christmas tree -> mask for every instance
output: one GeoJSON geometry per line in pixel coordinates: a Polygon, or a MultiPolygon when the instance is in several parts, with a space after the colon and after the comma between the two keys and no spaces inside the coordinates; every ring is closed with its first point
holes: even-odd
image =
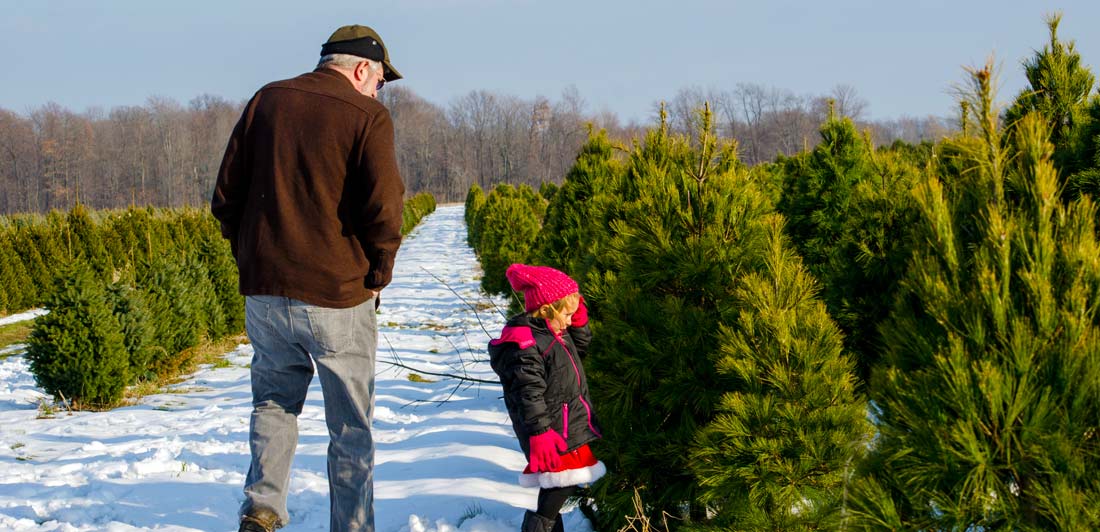
{"type": "Polygon", "coordinates": [[[480,220],[480,212],[486,201],[486,197],[482,188],[475,183],[470,187],[465,202],[464,209],[464,217],[467,228],[467,244],[476,251],[480,248],[478,239],[480,235],[479,228],[475,226],[480,220]]]}
{"type": "Polygon", "coordinates": [[[104,244],[103,237],[97,225],[92,219],[91,214],[85,206],[78,204],[71,209],[66,218],[64,235],[68,249],[69,260],[78,260],[91,267],[99,279],[109,281],[114,273],[115,268],[108,251],[104,244]]]}
{"type": "Polygon", "coordinates": [[[565,271],[583,283],[590,273],[600,269],[593,262],[599,260],[597,252],[599,240],[606,235],[605,224],[610,206],[618,202],[613,192],[622,171],[621,164],[614,156],[614,148],[605,131],[590,134],[588,141],[582,146],[573,166],[567,174],[560,189],[555,192],[547,207],[542,229],[537,238],[534,251],[537,262],[565,271]]]}
{"type": "Polygon", "coordinates": [[[702,431],[692,453],[692,467],[701,486],[701,498],[715,514],[711,526],[726,530],[831,530],[846,526],[846,489],[871,434],[865,404],[856,394],[852,362],[844,353],[840,332],[821,302],[815,298],[815,281],[804,268],[783,237],[782,218],[774,214],[765,218],[768,247],[762,251],[763,263],[756,271],[742,273],[736,292],[738,310],[734,319],[720,325],[719,346],[715,364],[717,372],[727,380],[717,415],[702,431]]]}
{"type": "Polygon", "coordinates": [[[26,356],[38,385],[56,397],[63,397],[79,406],[112,406],[118,402],[129,379],[129,358],[119,322],[112,312],[112,306],[106,289],[87,266],[77,265],[60,271],[56,279],[56,288],[44,304],[49,313],[36,320],[29,339],[26,356]]]}
{"type": "Polygon", "coordinates": [[[871,385],[878,432],[869,474],[861,484],[857,515],[867,528],[943,530],[1094,530],[1100,527],[1100,485],[1095,474],[1100,468],[1100,322],[1100,246],[1095,205],[1088,199],[1062,204],[1049,130],[1042,114],[1028,114],[1014,123],[1012,138],[1003,138],[993,103],[991,66],[971,72],[973,89],[969,106],[975,113],[965,137],[952,141],[952,152],[969,171],[948,182],[930,174],[913,192],[920,212],[915,251],[891,318],[884,325],[885,364],[871,385]]]}
{"type": "Polygon", "coordinates": [[[1063,191],[1073,196],[1083,192],[1091,193],[1092,188],[1089,184],[1100,162],[1099,137],[1100,123],[1096,123],[1097,113],[1100,109],[1100,97],[1088,98],[1095,84],[1095,77],[1082,61],[1073,41],[1063,41],[1057,36],[1062,14],[1048,16],[1049,43],[1023,64],[1029,86],[1022,90],[1005,114],[1005,121],[1011,127],[1029,113],[1035,112],[1046,122],[1054,149],[1051,160],[1059,174],[1071,186],[1063,187],[1063,191]]]}
{"type": "Polygon", "coordinates": [[[845,344],[856,356],[861,378],[866,379],[879,357],[877,326],[888,313],[899,280],[904,273],[911,249],[909,229],[914,223],[916,211],[909,192],[916,180],[917,170],[890,152],[875,153],[870,140],[859,134],[850,119],[836,117],[832,111],[820,130],[822,140],[810,153],[781,160],[778,173],[782,176],[783,192],[777,208],[788,219],[787,231],[810,271],[822,284],[821,294],[832,316],[845,332],[845,344]]]}
{"type": "Polygon", "coordinates": [[[479,245],[479,258],[484,271],[482,286],[487,293],[504,295],[513,293],[504,274],[510,264],[529,262],[535,240],[540,231],[541,223],[546,207],[546,202],[526,184],[517,188],[504,184],[496,186],[488,196],[484,207],[478,211],[479,245]]]}
{"type": "Polygon", "coordinates": [[[632,497],[637,488],[647,518],[659,524],[669,514],[668,526],[706,526],[760,529],[772,526],[812,526],[833,516],[850,461],[867,432],[862,403],[854,397],[850,361],[843,356],[840,333],[814,297],[814,285],[780,234],[782,224],[768,197],[737,162],[734,145],[716,142],[708,110],[701,111],[702,126],[697,142],[670,135],[663,124],[632,150],[623,175],[615,180],[617,205],[606,213],[608,233],[597,250],[601,270],[588,277],[587,293],[600,309],[588,362],[595,406],[606,436],[596,443],[597,454],[608,463],[609,474],[592,488],[601,528],[620,528],[622,516],[635,513],[632,497]],[[766,448],[777,451],[766,457],[752,451],[766,448]]]}

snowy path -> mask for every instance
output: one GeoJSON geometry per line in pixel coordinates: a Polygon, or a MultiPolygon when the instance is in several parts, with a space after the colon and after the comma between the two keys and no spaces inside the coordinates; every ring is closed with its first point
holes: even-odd
{"type": "MultiPolygon", "coordinates": [[[[461,205],[443,206],[407,238],[399,253],[393,283],[383,292],[374,430],[377,447],[375,481],[377,529],[382,532],[473,531],[501,532],[517,529],[524,509],[534,507],[536,491],[517,487],[516,476],[525,463],[512,434],[498,385],[457,386],[453,378],[426,383],[408,381],[408,371],[386,363],[397,360],[426,372],[455,373],[465,370],[472,378],[495,379],[485,359],[486,335],[469,304],[477,305],[479,266],[466,244],[461,205]]],[[[0,360],[0,530],[73,531],[103,530],[234,531],[248,459],[247,437],[250,396],[248,369],[252,349],[244,344],[227,357],[230,367],[202,369],[168,393],[145,397],[139,405],[100,413],[59,414],[55,419],[36,419],[41,391],[36,388],[22,355],[0,360]]],[[[289,506],[292,521],[284,531],[328,530],[328,498],[325,463],[327,441],[319,382],[315,379],[300,420],[300,440],[291,482],[289,506]]],[[[583,532],[592,530],[577,510],[567,513],[566,529],[583,532]]],[[[489,331],[498,330],[504,319],[491,308],[479,312],[489,331]]]]}

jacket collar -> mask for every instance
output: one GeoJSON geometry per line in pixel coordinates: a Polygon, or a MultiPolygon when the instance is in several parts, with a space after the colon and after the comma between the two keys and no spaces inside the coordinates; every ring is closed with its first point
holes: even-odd
{"type": "Polygon", "coordinates": [[[354,94],[361,95],[354,87],[344,74],[331,68],[323,67],[318,67],[308,75],[317,76],[318,80],[327,85],[331,85],[334,89],[345,90],[354,94]]]}
{"type": "Polygon", "coordinates": [[[531,317],[525,314],[519,314],[514,316],[508,321],[508,325],[515,326],[523,326],[528,327],[536,334],[543,334],[548,335],[559,336],[561,335],[554,335],[548,326],[546,320],[542,318],[537,318],[531,317]]]}

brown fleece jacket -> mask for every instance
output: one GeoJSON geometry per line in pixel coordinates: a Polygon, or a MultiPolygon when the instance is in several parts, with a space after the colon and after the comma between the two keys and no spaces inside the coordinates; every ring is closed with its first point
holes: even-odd
{"type": "Polygon", "coordinates": [[[240,273],[240,292],[245,295],[281,295],[324,307],[343,308],[359,305],[390,282],[394,258],[400,244],[404,187],[395,161],[393,124],[388,110],[376,100],[358,92],[340,72],[324,68],[287,80],[271,83],[260,89],[248,103],[228,142],[210,206],[232,248],[240,273]]]}

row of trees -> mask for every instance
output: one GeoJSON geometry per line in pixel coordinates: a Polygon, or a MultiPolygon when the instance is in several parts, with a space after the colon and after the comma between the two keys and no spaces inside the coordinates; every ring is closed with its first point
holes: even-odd
{"type": "Polygon", "coordinates": [[[401,230],[401,235],[406,235],[412,231],[420,222],[426,216],[434,212],[437,206],[435,198],[431,194],[422,192],[413,196],[405,201],[402,214],[403,220],[401,230]]]}
{"type": "MultiPolygon", "coordinates": [[[[203,206],[209,199],[225,144],[243,103],[205,94],[185,104],[155,96],[142,105],[76,112],[51,103],[22,114],[0,108],[0,213],[46,213],[52,209],[68,210],[78,203],[97,209],[133,206],[203,206]]],[[[380,99],[394,114],[398,162],[410,191],[431,193],[443,201],[459,201],[472,183],[487,189],[500,182],[536,184],[558,180],[567,172],[586,136],[587,123],[608,130],[614,138],[624,140],[640,135],[645,128],[633,123],[624,124],[610,112],[591,112],[576,89],[567,89],[556,102],[541,96],[529,99],[476,90],[443,106],[427,101],[399,83],[382,90],[380,99]]],[[[858,118],[867,105],[851,87],[840,85],[825,96],[798,96],[788,91],[745,83],[727,91],[686,88],[669,100],[669,127],[682,133],[693,129],[691,111],[705,99],[712,102],[718,135],[739,141],[742,160],[752,164],[773,159],[776,154],[794,154],[816,143],[816,126],[825,117],[827,96],[838,101],[839,111],[858,118]]],[[[940,138],[950,130],[939,118],[905,118],[867,123],[879,144],[902,140],[912,143],[940,138]]]]}
{"type": "MultiPolygon", "coordinates": [[[[237,271],[227,243],[221,236],[217,222],[206,212],[188,208],[158,211],[150,209],[90,213],[80,205],[64,217],[56,214],[44,219],[9,219],[7,236],[13,243],[15,270],[35,274],[34,294],[24,292],[24,298],[35,297],[50,313],[36,320],[28,342],[27,358],[38,385],[53,396],[67,398],[74,408],[102,408],[118,404],[127,386],[143,381],[161,382],[172,379],[189,364],[190,350],[205,339],[214,340],[243,331],[243,298],[237,294],[237,271]]],[[[21,287],[9,284],[18,277],[5,275],[5,288],[12,295],[21,287]]]]}
{"type": "Polygon", "coordinates": [[[815,149],[749,168],[735,156],[735,145],[715,140],[713,112],[703,108],[694,139],[675,134],[667,121],[629,149],[593,133],[560,188],[516,189],[471,190],[467,202],[470,238],[486,269],[485,290],[508,294],[494,261],[510,260],[553,265],[577,277],[589,302],[595,335],[587,364],[605,437],[596,447],[611,472],[591,489],[598,529],[615,530],[636,510],[630,497],[638,490],[643,517],[658,526],[750,530],[1086,530],[1100,527],[1100,486],[1090,472],[1100,467],[1100,226],[1092,177],[1097,169],[1100,98],[1071,44],[1057,39],[1058,17],[1049,19],[1050,43],[1025,65],[1031,84],[1002,115],[995,108],[990,65],[970,72],[971,87],[960,108],[961,131],[934,145],[880,149],[847,118],[829,112],[815,149]],[[514,230],[496,230],[500,218],[511,219],[514,230]]]}
{"type": "Polygon", "coordinates": [[[173,209],[131,208],[126,210],[90,211],[81,204],[67,212],[53,211],[47,215],[15,215],[0,218],[0,309],[11,312],[39,306],[49,297],[60,269],[72,263],[85,265],[100,281],[112,280],[119,272],[132,271],[138,264],[151,262],[162,256],[202,248],[212,257],[228,253],[228,246],[222,250],[220,233],[214,220],[208,213],[190,208],[173,209]]]}
{"type": "MultiPolygon", "coordinates": [[[[223,239],[218,223],[208,212],[190,208],[155,210],[151,208],[90,212],[80,204],[66,215],[54,212],[48,216],[26,215],[0,218],[0,295],[12,311],[42,304],[50,313],[36,320],[28,343],[27,356],[36,381],[47,393],[68,399],[74,407],[104,408],[118,404],[127,386],[143,381],[162,382],[172,379],[189,366],[195,345],[241,332],[244,328],[244,301],[238,292],[237,269],[227,241],[223,239]]],[[[436,209],[433,196],[422,192],[405,202],[403,234],[412,230],[422,218],[436,209]]]]}
{"type": "Polygon", "coordinates": [[[643,142],[628,149],[617,147],[604,133],[593,134],[560,189],[548,189],[549,203],[529,189],[498,186],[482,199],[478,188],[470,191],[470,237],[485,268],[484,289],[507,294],[502,265],[510,261],[549,264],[577,277],[590,307],[595,337],[585,364],[592,382],[593,400],[605,438],[596,443],[596,452],[608,465],[609,475],[592,487],[598,529],[621,529],[623,515],[634,515],[634,492],[641,494],[645,516],[657,525],[665,515],[695,526],[787,530],[809,523],[822,528],[832,522],[861,448],[871,434],[849,356],[843,353],[842,334],[814,294],[816,286],[782,231],[783,219],[775,212],[767,185],[736,159],[734,146],[715,139],[709,110],[702,114],[703,134],[694,139],[672,134],[667,126],[650,131],[643,142]],[[531,204],[544,205],[544,216],[531,204]]]}

